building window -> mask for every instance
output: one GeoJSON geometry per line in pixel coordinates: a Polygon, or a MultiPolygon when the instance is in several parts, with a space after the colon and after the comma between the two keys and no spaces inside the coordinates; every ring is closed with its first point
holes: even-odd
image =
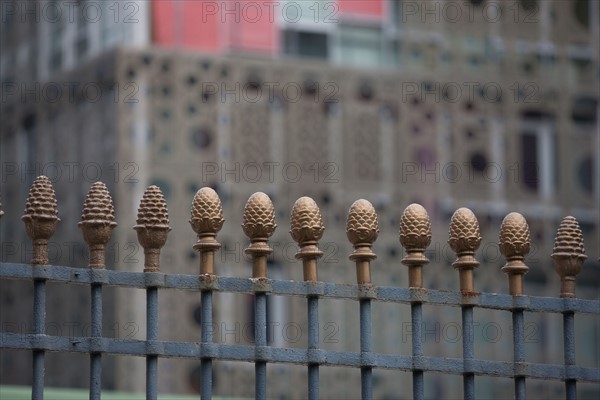
{"type": "Polygon", "coordinates": [[[474,171],[476,171],[480,173],[483,173],[486,169],[488,165],[487,159],[484,153],[482,152],[476,152],[471,156],[470,160],[470,164],[474,171]]]}
{"type": "Polygon", "coordinates": [[[522,173],[523,185],[530,190],[537,191],[539,186],[538,177],[539,168],[538,151],[538,140],[537,135],[533,132],[526,132],[521,135],[521,162],[523,174],[522,173]]]}
{"type": "Polygon", "coordinates": [[[284,31],[284,54],[295,55],[306,57],[310,57],[327,59],[329,54],[328,43],[328,39],[326,34],[322,33],[287,30],[288,31],[284,31]]]}
{"type": "Polygon", "coordinates": [[[576,97],[572,106],[571,117],[572,121],[577,125],[582,127],[589,128],[589,132],[592,133],[593,129],[596,124],[597,120],[597,112],[598,102],[595,98],[586,96],[576,97]]]}
{"type": "Polygon", "coordinates": [[[585,85],[589,83],[593,82],[595,70],[593,60],[589,58],[572,58],[568,64],[569,80],[570,84],[575,85],[585,85]]]}
{"type": "Polygon", "coordinates": [[[80,0],[78,6],[77,32],[76,47],[76,51],[77,57],[80,61],[86,56],[88,49],[88,35],[87,33],[88,25],[86,13],[83,11],[86,5],[87,0],[80,0]]]}
{"type": "Polygon", "coordinates": [[[193,145],[199,150],[203,150],[208,148],[212,142],[212,136],[209,128],[205,127],[200,127],[192,129],[191,133],[191,137],[193,145]]]}
{"type": "Polygon", "coordinates": [[[382,63],[382,36],[380,28],[357,27],[351,27],[347,26],[340,28],[340,38],[339,61],[340,63],[358,66],[380,66],[382,63]]]}
{"type": "Polygon", "coordinates": [[[589,0],[574,0],[574,13],[577,20],[582,26],[589,29],[590,23],[590,18],[589,14],[590,8],[589,0]]]}
{"type": "Polygon", "coordinates": [[[558,165],[560,161],[558,158],[554,135],[553,121],[546,118],[533,120],[529,119],[522,122],[522,127],[520,137],[520,154],[519,177],[524,188],[539,194],[543,198],[549,199],[554,192],[558,179],[558,165]]]}
{"type": "MultiPolygon", "coordinates": [[[[50,51],[49,68],[50,72],[54,72],[59,70],[62,68],[63,60],[63,45],[64,29],[63,24],[64,18],[58,17],[57,19],[50,22],[50,51]]],[[[60,9],[60,5],[56,5],[56,9],[60,9]]]]}
{"type": "Polygon", "coordinates": [[[593,194],[594,188],[594,181],[593,160],[591,157],[587,157],[579,161],[577,172],[578,181],[582,189],[589,194],[593,194]]]}
{"type": "Polygon", "coordinates": [[[400,64],[401,44],[398,40],[392,39],[385,42],[384,61],[385,65],[390,66],[397,66],[400,64]]]}

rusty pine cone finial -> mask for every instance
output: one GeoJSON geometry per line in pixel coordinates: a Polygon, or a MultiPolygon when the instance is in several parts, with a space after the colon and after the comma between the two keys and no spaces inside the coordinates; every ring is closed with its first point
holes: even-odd
{"type": "Polygon", "coordinates": [[[401,218],[399,237],[401,245],[406,249],[407,255],[400,261],[405,265],[409,267],[409,287],[422,288],[422,266],[430,262],[424,253],[431,242],[432,232],[430,220],[427,212],[425,208],[419,204],[414,203],[405,208],[401,218]]]}
{"type": "Polygon", "coordinates": [[[274,232],[277,226],[275,223],[275,212],[273,204],[269,196],[262,192],[258,192],[249,197],[244,209],[242,229],[251,242],[250,246],[245,250],[246,254],[252,255],[253,261],[253,278],[266,278],[266,256],[272,253],[273,250],[267,244],[268,240],[274,232]]]}
{"type": "Polygon", "coordinates": [[[466,292],[471,292],[474,290],[473,285],[473,269],[479,266],[479,262],[474,257],[475,252],[480,246],[481,240],[479,224],[475,215],[470,209],[462,207],[456,210],[451,219],[448,244],[457,255],[457,259],[452,264],[454,268],[459,270],[461,291],[466,292]]]}
{"type": "Polygon", "coordinates": [[[521,295],[523,292],[523,276],[529,269],[524,262],[524,258],[530,252],[530,234],[529,227],[525,218],[520,213],[510,212],[504,219],[501,225],[499,239],[499,248],[502,255],[506,258],[507,262],[501,270],[509,275],[509,290],[511,295],[521,295]]]}
{"type": "Polygon", "coordinates": [[[145,190],[139,205],[136,224],[133,228],[137,233],[138,240],[140,244],[144,249],[145,258],[144,265],[144,272],[160,272],[160,251],[167,241],[168,232],[170,231],[167,205],[162,192],[159,187],[152,185],[145,190]]]}
{"type": "Polygon", "coordinates": [[[47,177],[42,175],[35,179],[30,189],[27,199],[24,214],[21,219],[23,220],[26,226],[26,231],[33,243],[33,254],[31,264],[38,265],[43,265],[48,264],[48,241],[55,232],[57,224],[60,220],[58,216],[56,195],[51,182],[47,177]]]}
{"type": "Polygon", "coordinates": [[[324,230],[324,226],[320,210],[316,202],[312,198],[304,196],[298,199],[295,203],[292,209],[290,225],[291,226],[290,233],[292,237],[298,244],[300,251],[294,256],[298,259],[303,259],[304,279],[308,281],[317,281],[316,259],[322,256],[323,252],[318,249],[318,242],[322,237],[324,230]]]}
{"type": "Polygon", "coordinates": [[[559,275],[561,279],[561,297],[566,297],[570,298],[575,297],[575,283],[576,277],[579,273],[584,262],[587,258],[585,252],[583,235],[578,222],[573,216],[567,216],[561,221],[556,235],[552,257],[554,261],[556,271],[559,275]]]}
{"type": "Polygon", "coordinates": [[[428,215],[426,209],[419,204],[414,203],[405,208],[401,218],[399,236],[401,245],[405,248],[408,254],[402,261],[406,265],[418,264],[420,265],[430,262],[425,256],[424,252],[431,242],[432,234],[430,220],[428,215]]]}
{"type": "Polygon", "coordinates": [[[105,247],[112,235],[112,230],[118,225],[114,220],[114,209],[112,199],[106,185],[101,182],[96,182],[90,188],[85,198],[81,221],[78,225],[82,230],[84,238],[90,249],[90,257],[89,268],[96,268],[101,269],[105,268],[105,258],[104,251],[105,247]]]}
{"type": "Polygon", "coordinates": [[[371,249],[373,244],[377,238],[379,233],[379,226],[377,214],[372,204],[368,201],[364,199],[359,199],[352,204],[349,210],[346,227],[347,238],[355,249],[349,258],[356,262],[358,284],[367,284],[371,283],[370,261],[376,258],[376,254],[371,249]]]}
{"type": "Polygon", "coordinates": [[[216,235],[221,229],[224,223],[222,204],[218,195],[215,190],[209,187],[202,187],[195,195],[192,203],[190,223],[199,240],[194,244],[193,248],[201,253],[200,265],[200,274],[207,274],[212,275],[214,272],[214,252],[222,246],[216,239],[216,235]]]}

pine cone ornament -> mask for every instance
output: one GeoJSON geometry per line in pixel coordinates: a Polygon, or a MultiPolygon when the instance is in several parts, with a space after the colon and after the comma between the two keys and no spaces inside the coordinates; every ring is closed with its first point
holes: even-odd
{"type": "Polygon", "coordinates": [[[275,210],[270,198],[266,194],[261,192],[257,192],[252,195],[246,203],[243,215],[243,222],[242,227],[245,234],[249,237],[252,242],[266,242],[273,234],[277,226],[275,223],[275,210]]]}
{"type": "Polygon", "coordinates": [[[147,188],[142,197],[138,210],[137,223],[134,227],[137,233],[138,240],[144,249],[145,257],[144,272],[158,272],[160,269],[160,250],[166,243],[168,232],[170,231],[167,205],[162,192],[159,187],[152,185],[147,188]]]}
{"type": "Polygon", "coordinates": [[[523,260],[530,250],[530,233],[528,224],[524,217],[519,213],[511,212],[503,220],[500,228],[499,243],[500,251],[508,261],[515,260],[523,260]]]}
{"type": "Polygon", "coordinates": [[[356,201],[351,205],[347,219],[346,232],[349,240],[355,247],[360,244],[371,244],[377,239],[379,231],[378,217],[372,204],[364,198],[356,201]]]}
{"type": "Polygon", "coordinates": [[[222,206],[218,194],[211,187],[203,187],[198,191],[194,197],[191,212],[191,220],[189,221],[192,226],[193,230],[197,233],[199,238],[206,236],[211,236],[214,238],[221,229],[224,223],[222,206]]]}
{"type": "Polygon", "coordinates": [[[112,235],[112,231],[117,224],[114,220],[114,209],[112,199],[108,190],[105,184],[101,182],[97,182],[92,185],[87,194],[85,200],[81,220],[78,225],[82,229],[84,238],[90,249],[90,268],[104,268],[104,249],[112,235]]]}
{"type": "Polygon", "coordinates": [[[321,213],[317,204],[311,197],[302,197],[296,201],[292,209],[290,225],[291,226],[290,233],[293,239],[301,246],[311,244],[316,245],[323,235],[324,229],[321,213]]]}
{"type": "Polygon", "coordinates": [[[554,261],[556,271],[561,278],[561,297],[575,297],[575,281],[576,277],[580,272],[583,264],[587,257],[585,254],[584,241],[581,229],[576,219],[571,216],[567,216],[560,223],[556,236],[552,257],[554,261]]]}
{"type": "Polygon", "coordinates": [[[430,220],[425,208],[418,204],[414,203],[405,208],[401,218],[399,235],[401,245],[406,249],[408,253],[419,252],[424,252],[431,242],[432,234],[430,220]]]}
{"type": "Polygon", "coordinates": [[[55,232],[58,221],[57,199],[51,181],[45,176],[40,176],[35,179],[32,185],[29,192],[24,213],[22,219],[26,226],[26,232],[33,242],[33,255],[31,263],[38,265],[44,265],[48,263],[48,241],[55,232]]]}
{"type": "Polygon", "coordinates": [[[479,224],[475,215],[469,208],[459,208],[453,215],[451,219],[448,242],[453,251],[460,257],[467,255],[473,256],[476,250],[479,248],[481,240],[479,224]]]}

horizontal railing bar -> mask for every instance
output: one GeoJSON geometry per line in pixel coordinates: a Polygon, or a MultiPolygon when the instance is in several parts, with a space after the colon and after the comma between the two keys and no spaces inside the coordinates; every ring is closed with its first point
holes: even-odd
{"type": "Polygon", "coordinates": [[[148,341],[131,339],[71,337],[0,332],[0,348],[26,350],[34,349],[47,351],[85,353],[95,352],[114,355],[144,356],[153,355],[164,358],[175,358],[198,359],[209,357],[213,359],[246,362],[265,361],[269,363],[283,363],[307,365],[317,363],[323,366],[352,367],[359,368],[367,365],[375,368],[411,371],[416,368],[426,371],[460,375],[467,372],[479,375],[511,378],[516,375],[536,379],[557,380],[574,379],[581,382],[600,383],[600,369],[584,367],[522,362],[517,364],[508,361],[470,360],[466,365],[463,359],[424,356],[418,357],[372,353],[343,352],[321,349],[310,350],[297,348],[258,347],[250,345],[216,344],[204,344],[192,342],[148,341]]]}
{"type": "Polygon", "coordinates": [[[235,293],[253,293],[257,290],[266,291],[273,295],[302,296],[312,295],[327,298],[358,300],[367,297],[384,302],[410,303],[416,301],[436,305],[445,305],[454,306],[471,305],[481,308],[503,310],[519,308],[531,312],[549,312],[560,313],[569,312],[593,314],[600,314],[600,301],[571,298],[524,296],[513,296],[505,294],[482,293],[463,296],[460,292],[392,287],[377,287],[367,288],[355,285],[320,282],[315,283],[285,280],[269,280],[258,282],[250,278],[220,277],[205,281],[196,275],[187,275],[135,272],[111,270],[96,270],[85,268],[75,268],[63,266],[32,266],[28,264],[0,263],[0,278],[9,279],[45,279],[49,281],[79,284],[100,283],[111,286],[121,286],[145,289],[149,287],[168,289],[198,290],[205,289],[235,293]]]}

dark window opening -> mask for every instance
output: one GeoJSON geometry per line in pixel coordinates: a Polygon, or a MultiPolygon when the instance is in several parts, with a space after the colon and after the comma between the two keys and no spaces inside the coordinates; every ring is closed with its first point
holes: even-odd
{"type": "Polygon", "coordinates": [[[537,191],[539,186],[538,171],[539,162],[538,157],[538,140],[537,135],[529,133],[524,133],[521,137],[521,162],[523,174],[522,175],[523,186],[531,190],[537,191]]]}
{"type": "Polygon", "coordinates": [[[196,148],[202,150],[208,148],[212,142],[212,136],[209,130],[204,127],[200,127],[202,128],[197,128],[192,131],[192,141],[196,148]]]}
{"type": "Polygon", "coordinates": [[[286,54],[327,59],[329,53],[327,35],[322,33],[290,31],[284,31],[284,53],[286,54]]]}
{"type": "Polygon", "coordinates": [[[587,157],[579,162],[577,170],[577,175],[578,181],[584,191],[590,194],[593,194],[594,187],[593,186],[594,179],[593,178],[593,161],[591,157],[587,157]]]}
{"type": "Polygon", "coordinates": [[[360,84],[359,89],[359,97],[361,100],[368,101],[372,99],[374,95],[374,89],[371,83],[367,81],[365,81],[360,84]]]}
{"type": "Polygon", "coordinates": [[[487,160],[484,154],[480,153],[477,153],[471,156],[470,162],[473,169],[478,172],[482,172],[486,169],[487,165],[487,160]]]}
{"type": "Polygon", "coordinates": [[[574,9],[575,16],[578,22],[585,28],[589,28],[590,20],[589,13],[590,9],[589,0],[575,0],[574,9]]]}
{"type": "Polygon", "coordinates": [[[597,112],[598,100],[594,98],[590,97],[579,97],[574,100],[572,108],[571,117],[573,122],[577,124],[588,124],[592,125],[597,123],[597,112]]]}

